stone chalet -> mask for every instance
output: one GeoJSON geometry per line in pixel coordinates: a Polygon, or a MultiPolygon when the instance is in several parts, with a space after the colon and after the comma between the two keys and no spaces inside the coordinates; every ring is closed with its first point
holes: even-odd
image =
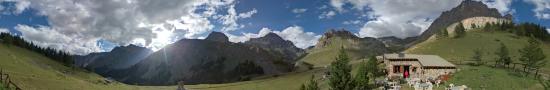
{"type": "Polygon", "coordinates": [[[385,65],[385,69],[387,73],[387,77],[392,78],[398,77],[409,78],[422,78],[426,79],[430,78],[435,79],[442,75],[448,74],[455,73],[457,70],[455,65],[440,57],[436,55],[423,55],[407,54],[400,53],[396,54],[386,54],[379,56],[375,57],[380,61],[383,61],[385,65]]]}

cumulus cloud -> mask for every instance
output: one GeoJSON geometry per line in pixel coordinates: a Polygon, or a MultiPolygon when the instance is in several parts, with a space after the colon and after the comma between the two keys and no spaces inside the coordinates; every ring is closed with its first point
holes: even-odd
{"type": "Polygon", "coordinates": [[[344,21],[343,24],[350,25],[354,25],[363,23],[359,20],[347,20],[349,21],[344,21]]]}
{"type": "Polygon", "coordinates": [[[9,30],[5,28],[0,28],[0,32],[5,33],[9,33],[9,30]]]}
{"type": "MultiPolygon", "coordinates": [[[[19,25],[17,30],[26,30],[25,36],[34,40],[43,40],[32,36],[35,35],[49,35],[34,33],[32,30],[39,32],[58,33],[55,35],[62,36],[57,39],[68,37],[69,40],[62,41],[68,43],[64,46],[73,48],[62,48],[77,54],[86,54],[92,52],[97,52],[102,49],[97,49],[97,40],[105,40],[117,45],[137,44],[154,49],[158,49],[167,44],[183,38],[199,38],[206,33],[212,31],[214,26],[210,20],[216,20],[223,24],[222,28],[228,31],[244,27],[236,22],[240,19],[249,18],[254,14],[257,13],[257,9],[242,13],[237,13],[234,8],[235,3],[234,0],[102,0],[100,1],[92,0],[8,0],[6,1],[16,2],[17,13],[29,8],[36,9],[38,14],[47,16],[50,26],[30,27],[23,25],[19,25]],[[223,9],[228,9],[227,14],[217,12],[223,9]],[[72,42],[79,41],[79,43],[72,42]]],[[[46,40],[41,42],[46,46],[59,47],[59,41],[46,40]]]]}
{"type": "MultiPolygon", "coordinates": [[[[457,6],[463,0],[413,0],[415,1],[407,0],[331,0],[329,5],[337,11],[344,13],[347,11],[354,10],[363,14],[362,16],[368,17],[368,20],[361,20],[365,22],[362,28],[360,28],[359,35],[362,37],[375,37],[394,36],[402,38],[414,36],[417,36],[427,28],[435,18],[441,14],[441,12],[449,10],[452,8],[457,6]],[[346,5],[350,5],[352,7],[347,8],[346,5]]],[[[497,8],[500,13],[504,14],[514,12],[510,8],[511,0],[481,0],[491,8],[497,8]]],[[[344,21],[343,24],[352,24],[357,21],[344,21]]],[[[319,17],[325,16],[325,13],[322,13],[319,17]]]]}
{"type": "Polygon", "coordinates": [[[272,31],[275,33],[283,38],[283,39],[288,40],[294,43],[296,47],[298,47],[304,49],[310,46],[312,46],[316,44],[318,40],[321,36],[316,34],[312,32],[304,32],[304,30],[302,27],[298,26],[291,26],[281,31],[272,31]]]}
{"type": "MultiPolygon", "coordinates": [[[[366,22],[360,30],[358,34],[362,37],[375,37],[394,36],[402,38],[414,36],[417,36],[427,28],[433,20],[435,18],[442,12],[450,9],[457,6],[461,2],[452,0],[451,1],[445,0],[427,0],[411,1],[389,0],[384,1],[360,1],[366,4],[353,3],[355,9],[360,10],[360,8],[369,8],[373,10],[368,12],[373,15],[370,15],[373,20],[366,22]],[[356,7],[358,6],[365,6],[363,7],[356,7]]],[[[360,2],[358,1],[348,1],[351,2],[360,2]]]]}
{"type": "Polygon", "coordinates": [[[251,38],[257,38],[262,37],[266,35],[271,32],[276,34],[283,38],[283,39],[291,41],[296,46],[300,48],[304,48],[304,49],[310,46],[312,46],[316,44],[321,35],[318,35],[312,32],[304,32],[304,30],[302,27],[298,26],[291,26],[286,28],[281,31],[275,31],[268,28],[263,28],[257,33],[241,33],[244,35],[240,36],[227,33],[225,34],[228,35],[230,41],[233,42],[243,42],[247,41],[251,38]]]}
{"type": "Polygon", "coordinates": [[[258,10],[254,9],[250,11],[241,13],[237,13],[235,9],[235,5],[231,5],[227,10],[228,14],[226,15],[219,16],[221,21],[224,26],[222,29],[222,31],[233,31],[244,27],[244,25],[238,23],[238,20],[241,19],[249,18],[254,14],[258,12],[256,11],[258,10]]]}
{"type": "Polygon", "coordinates": [[[248,41],[251,38],[257,38],[262,37],[266,35],[271,32],[272,32],[272,30],[268,28],[263,28],[257,33],[240,33],[243,35],[236,35],[228,33],[224,33],[228,36],[230,42],[235,42],[235,43],[248,41]]]}
{"type": "MultiPolygon", "coordinates": [[[[18,2],[16,3],[15,4],[13,10],[11,13],[18,14],[22,13],[22,12],[30,6],[30,2],[29,1],[25,1],[11,0],[0,0],[0,2],[6,1],[11,2],[18,2]]],[[[0,6],[0,10],[5,9],[5,7],[0,6]]]]}
{"type": "Polygon", "coordinates": [[[525,0],[526,2],[531,3],[535,5],[535,9],[534,7],[533,12],[535,12],[535,16],[540,19],[550,19],[550,1],[546,0],[525,0]]]}
{"type": "Polygon", "coordinates": [[[502,14],[506,14],[513,13],[514,9],[513,11],[510,7],[512,3],[512,0],[475,0],[477,1],[481,1],[486,4],[489,8],[495,8],[502,14]]]}
{"type": "Polygon", "coordinates": [[[292,12],[296,14],[303,13],[307,11],[307,9],[303,8],[295,8],[297,9],[292,9],[292,12]]]}
{"type": "Polygon", "coordinates": [[[326,11],[328,12],[323,12],[319,17],[319,19],[329,19],[336,15],[336,12],[334,11],[326,11]]]}
{"type": "Polygon", "coordinates": [[[71,53],[82,53],[96,51],[102,50],[97,45],[97,39],[90,39],[90,41],[83,41],[72,38],[76,38],[73,36],[68,36],[59,32],[56,30],[52,30],[52,28],[44,26],[33,27],[25,25],[16,25],[15,29],[21,32],[21,36],[27,40],[32,42],[37,45],[44,47],[48,47],[57,49],[64,50],[71,53]]]}

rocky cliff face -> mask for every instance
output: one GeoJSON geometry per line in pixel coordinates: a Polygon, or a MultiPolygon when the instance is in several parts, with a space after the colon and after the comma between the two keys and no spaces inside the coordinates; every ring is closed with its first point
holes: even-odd
{"type": "Polygon", "coordinates": [[[497,9],[492,8],[488,8],[487,5],[483,4],[482,2],[469,0],[465,0],[460,4],[456,7],[448,11],[443,12],[438,18],[434,20],[428,29],[422,33],[416,41],[411,43],[405,46],[411,46],[426,40],[433,35],[439,30],[445,28],[454,23],[459,22],[465,19],[475,17],[487,17],[502,18],[506,18],[511,19],[511,15],[510,17],[509,15],[505,17],[500,14],[497,9]]]}
{"type": "MultiPolygon", "coordinates": [[[[270,52],[262,48],[241,43],[232,43],[223,38],[226,35],[219,33],[213,33],[205,40],[195,39],[183,39],[172,44],[166,46],[162,49],[152,54],[137,64],[126,70],[120,70],[117,75],[112,75],[115,79],[129,84],[152,85],[174,85],[179,81],[183,81],[187,84],[222,83],[233,82],[242,80],[246,80],[252,77],[260,75],[272,75],[287,72],[292,70],[294,62],[285,62],[290,61],[276,53],[270,52]]],[[[270,39],[270,35],[265,39],[270,39]]]]}
{"type": "Polygon", "coordinates": [[[352,60],[356,60],[360,59],[365,58],[368,56],[380,55],[380,54],[388,52],[388,50],[385,46],[384,43],[374,38],[368,37],[361,38],[357,36],[346,30],[330,30],[326,32],[325,32],[313,49],[311,49],[307,52],[314,52],[316,53],[310,53],[307,55],[309,56],[304,57],[304,60],[312,60],[307,62],[318,62],[314,60],[323,61],[332,61],[333,57],[335,57],[336,56],[324,55],[317,55],[320,54],[327,54],[324,52],[338,52],[342,46],[345,50],[349,52],[348,54],[352,60]],[[309,55],[314,56],[322,56],[327,58],[323,58],[311,57],[309,55]]]}
{"type": "Polygon", "coordinates": [[[315,46],[315,48],[321,48],[325,47],[334,43],[333,40],[330,39],[335,38],[337,38],[345,40],[356,40],[360,39],[360,38],[350,32],[346,30],[337,30],[331,29],[324,33],[322,37],[320,38],[318,42],[315,46]]]}
{"type": "Polygon", "coordinates": [[[252,38],[248,41],[245,42],[245,44],[254,46],[262,48],[268,51],[276,53],[281,55],[287,59],[285,60],[291,60],[285,62],[294,62],[301,56],[305,54],[305,51],[302,49],[296,47],[291,41],[285,40],[276,34],[274,33],[268,33],[268,34],[262,37],[258,38],[252,38]]]}

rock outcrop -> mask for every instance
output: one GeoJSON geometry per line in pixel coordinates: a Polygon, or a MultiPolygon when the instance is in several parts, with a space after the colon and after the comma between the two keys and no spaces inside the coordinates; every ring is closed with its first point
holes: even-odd
{"type": "Polygon", "coordinates": [[[284,60],[291,60],[286,62],[294,62],[301,56],[305,54],[305,52],[303,49],[299,48],[296,47],[291,41],[285,40],[278,35],[274,33],[269,33],[264,36],[259,38],[252,38],[248,41],[244,42],[245,44],[254,46],[262,48],[268,51],[280,54],[287,59],[284,60]]]}
{"type": "Polygon", "coordinates": [[[219,42],[228,43],[229,41],[228,37],[224,34],[220,32],[212,32],[207,36],[208,37],[204,39],[206,40],[215,41],[219,42]]]}
{"type": "Polygon", "coordinates": [[[503,16],[499,13],[497,9],[493,8],[488,8],[487,5],[486,5],[479,1],[465,0],[460,4],[456,7],[448,11],[443,12],[438,18],[434,20],[427,30],[422,33],[417,40],[413,42],[406,45],[408,47],[424,41],[426,40],[436,33],[437,31],[447,27],[454,23],[462,21],[462,20],[474,17],[486,17],[501,18],[511,20],[511,15],[503,16]]]}

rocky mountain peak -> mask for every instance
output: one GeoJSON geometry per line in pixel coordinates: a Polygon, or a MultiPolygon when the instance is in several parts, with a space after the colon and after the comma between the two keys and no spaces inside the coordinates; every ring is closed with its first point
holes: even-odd
{"type": "Polygon", "coordinates": [[[466,0],[462,2],[462,3],[448,11],[443,12],[439,17],[434,20],[427,30],[426,30],[420,35],[418,39],[413,42],[406,45],[404,46],[408,47],[424,41],[434,34],[439,30],[443,28],[445,28],[452,24],[463,20],[466,19],[474,17],[486,17],[503,18],[507,18],[511,19],[511,15],[504,17],[499,13],[497,9],[493,8],[489,8],[488,6],[483,3],[479,1],[466,0]]]}
{"type": "Polygon", "coordinates": [[[211,32],[207,37],[205,40],[213,41],[222,42],[229,42],[228,38],[224,33],[218,32],[211,32]]]}
{"type": "Polygon", "coordinates": [[[274,33],[271,32],[262,37],[259,38],[262,38],[267,39],[271,41],[276,41],[283,42],[287,40],[285,40],[281,37],[278,35],[274,33]]]}
{"type": "Polygon", "coordinates": [[[252,38],[248,41],[245,42],[245,44],[260,47],[269,51],[272,51],[277,52],[284,56],[290,61],[286,61],[289,62],[294,62],[297,58],[305,53],[306,52],[302,49],[296,47],[291,41],[285,40],[281,37],[278,35],[274,33],[269,33],[265,35],[265,36],[257,38],[252,38]]]}
{"type": "Polygon", "coordinates": [[[330,38],[334,37],[349,38],[360,38],[350,32],[346,30],[343,29],[339,30],[332,29],[330,30],[325,33],[324,32],[323,38],[330,38]]]}
{"type": "Polygon", "coordinates": [[[114,48],[113,48],[111,52],[115,52],[126,51],[139,51],[143,50],[146,51],[151,52],[153,51],[144,47],[139,46],[131,44],[130,45],[124,46],[118,46],[114,48]]]}

